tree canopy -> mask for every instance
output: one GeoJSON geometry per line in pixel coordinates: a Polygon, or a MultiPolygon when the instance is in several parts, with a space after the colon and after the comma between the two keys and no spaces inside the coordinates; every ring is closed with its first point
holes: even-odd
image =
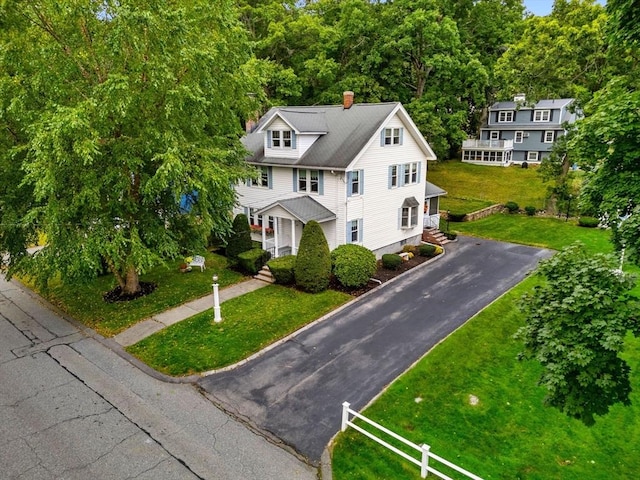
{"type": "Polygon", "coordinates": [[[226,230],[230,222],[228,215],[235,201],[233,184],[249,175],[243,161],[240,121],[256,108],[248,93],[259,91],[259,84],[247,66],[250,59],[247,37],[239,22],[233,2],[227,0],[179,2],[169,0],[151,1],[37,1],[4,2],[0,78],[1,165],[9,167],[0,179],[2,195],[0,250],[10,251],[11,272],[24,269],[45,279],[59,272],[65,278],[84,278],[96,273],[105,260],[125,293],[138,290],[138,275],[164,259],[175,257],[183,250],[203,248],[209,232],[226,230]],[[31,260],[23,255],[25,239],[37,232],[46,235],[47,246],[31,260]],[[190,211],[180,207],[180,199],[189,196],[190,211]]]}
{"type": "Polygon", "coordinates": [[[538,383],[547,389],[546,403],[589,425],[595,423],[594,415],[606,415],[611,405],[618,403],[629,405],[631,388],[629,378],[629,365],[618,356],[624,346],[625,335],[631,330],[635,335],[640,334],[640,306],[637,299],[629,294],[635,284],[636,278],[615,270],[618,260],[610,255],[586,253],[582,245],[575,244],[540,264],[538,271],[544,279],[542,284],[523,297],[521,307],[526,316],[526,325],[519,330],[517,336],[525,341],[523,357],[537,360],[545,367],[538,383]]]}

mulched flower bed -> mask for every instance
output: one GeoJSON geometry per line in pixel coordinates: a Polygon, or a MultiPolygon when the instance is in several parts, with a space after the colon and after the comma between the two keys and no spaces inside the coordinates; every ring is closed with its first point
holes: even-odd
{"type": "MultiPolygon", "coordinates": [[[[396,277],[429,260],[430,257],[415,255],[414,257],[403,263],[395,270],[386,269],[381,265],[379,265],[377,271],[372,277],[379,280],[383,283],[385,283],[396,277]]],[[[343,286],[333,277],[330,286],[331,289],[344,292],[354,296],[359,296],[379,286],[378,282],[369,281],[367,285],[356,289],[348,289],[343,286]]]]}
{"type": "Polygon", "coordinates": [[[152,282],[140,282],[140,290],[134,294],[123,294],[120,286],[118,286],[103,295],[104,302],[112,303],[130,301],[152,293],[157,287],[157,284],[152,282]]]}

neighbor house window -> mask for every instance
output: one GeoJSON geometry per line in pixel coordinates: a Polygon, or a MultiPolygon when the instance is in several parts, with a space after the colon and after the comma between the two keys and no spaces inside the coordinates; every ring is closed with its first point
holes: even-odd
{"type": "Polygon", "coordinates": [[[545,131],[544,134],[544,140],[543,138],[544,143],[553,143],[554,141],[554,131],[545,131]]]}
{"type": "Polygon", "coordinates": [[[500,132],[498,131],[491,131],[490,134],[490,140],[498,140],[500,136],[500,132]]]}
{"type": "Polygon", "coordinates": [[[512,111],[500,111],[498,115],[498,122],[502,123],[505,122],[513,122],[514,120],[514,112],[512,111]]]}
{"type": "Polygon", "coordinates": [[[383,132],[383,139],[382,146],[395,145],[402,145],[402,128],[385,128],[383,132]]]}
{"type": "Polygon", "coordinates": [[[536,122],[549,122],[550,120],[550,110],[535,110],[534,112],[534,116],[533,121],[536,122]]]}
{"type": "Polygon", "coordinates": [[[527,161],[533,162],[537,162],[539,157],[538,158],[538,153],[540,152],[528,152],[527,157],[527,161]]]}
{"type": "Polygon", "coordinates": [[[514,139],[514,143],[523,143],[523,131],[516,131],[515,134],[514,139]]]}

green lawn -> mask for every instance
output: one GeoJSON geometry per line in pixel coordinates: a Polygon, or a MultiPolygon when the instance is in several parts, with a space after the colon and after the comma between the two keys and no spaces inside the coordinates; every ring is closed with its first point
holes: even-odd
{"type": "Polygon", "coordinates": [[[428,181],[446,190],[448,194],[441,199],[440,210],[449,210],[459,212],[468,213],[477,209],[478,204],[486,206],[498,203],[504,204],[508,201],[516,201],[522,208],[529,205],[540,209],[544,208],[547,195],[547,185],[543,183],[534,166],[524,170],[518,166],[504,167],[495,167],[467,164],[457,160],[429,163],[427,177],[428,181]]]}
{"type": "Polygon", "coordinates": [[[221,303],[222,323],[214,323],[211,309],[165,329],[126,349],[155,369],[171,375],[185,375],[219,368],[232,364],[245,358],[331,311],[351,299],[349,295],[337,291],[329,290],[316,294],[303,293],[295,289],[276,285],[272,285],[221,303]]]}
{"type": "Polygon", "coordinates": [[[187,274],[179,272],[178,266],[182,261],[178,260],[169,264],[168,267],[157,267],[141,277],[141,281],[154,282],[159,286],[153,293],[129,302],[109,303],[103,301],[102,295],[117,285],[112,275],[99,277],[92,281],[78,284],[63,284],[59,282],[51,282],[47,291],[38,292],[72,317],[107,337],[112,336],[141,320],[159,312],[210,293],[213,273],[218,274],[221,288],[243,280],[242,274],[227,269],[227,258],[216,254],[206,253],[206,270],[202,273],[198,267],[187,274]]]}
{"type": "MultiPolygon", "coordinates": [[[[554,217],[527,216],[523,214],[497,214],[472,222],[449,222],[449,229],[462,234],[559,250],[579,239],[590,251],[608,253],[613,251],[613,246],[609,241],[610,235],[609,231],[595,228],[578,227],[573,219],[568,221],[554,217]]],[[[446,230],[446,221],[441,221],[441,229],[446,230]]]]}
{"type": "MultiPolygon", "coordinates": [[[[585,479],[636,478],[640,463],[640,340],[629,337],[624,357],[632,368],[632,407],[615,406],[591,428],[543,405],[544,390],[536,385],[541,369],[537,362],[516,360],[523,344],[512,337],[525,320],[516,305],[519,298],[536,284],[537,277],[530,277],[477,315],[430,352],[409,371],[397,380],[363,414],[417,444],[428,443],[433,452],[486,479],[585,479]],[[470,403],[471,395],[478,398],[477,406],[470,403]]],[[[577,240],[582,241],[590,252],[612,252],[608,231],[582,228],[560,219],[505,214],[492,216],[475,222],[453,223],[450,228],[465,234],[559,249],[577,240]]],[[[332,464],[334,480],[391,479],[419,479],[419,468],[351,429],[338,437],[333,450],[332,464]]],[[[440,470],[454,478],[462,478],[444,467],[440,470]]],[[[640,269],[627,265],[625,269],[637,273],[640,269]]],[[[633,291],[640,298],[640,286],[633,291]]]]}
{"type": "MultiPolygon", "coordinates": [[[[634,392],[632,396],[633,407],[615,406],[607,416],[598,419],[596,425],[590,428],[542,404],[544,390],[536,385],[541,366],[532,361],[521,362],[515,359],[522,345],[511,337],[524,320],[515,305],[521,295],[533,286],[535,279],[529,278],[471,320],[400,378],[364,412],[366,416],[418,444],[427,443],[433,452],[486,479],[581,479],[636,478],[640,465],[640,363],[640,341],[630,339],[625,357],[631,367],[634,392]],[[480,400],[476,406],[470,404],[471,394],[480,400]]],[[[351,429],[339,436],[334,448],[332,465],[335,480],[392,479],[420,479],[418,468],[351,429]]]]}

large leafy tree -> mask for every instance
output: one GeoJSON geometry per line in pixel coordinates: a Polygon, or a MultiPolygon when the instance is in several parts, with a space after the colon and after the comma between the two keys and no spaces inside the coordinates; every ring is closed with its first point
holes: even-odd
{"type": "Polygon", "coordinates": [[[233,184],[248,175],[242,157],[240,120],[256,108],[247,94],[258,89],[246,65],[249,58],[244,30],[240,27],[234,5],[230,0],[180,2],[169,0],[144,1],[41,0],[3,2],[0,59],[0,120],[2,124],[0,164],[10,167],[10,175],[0,175],[1,206],[0,250],[10,250],[11,272],[28,271],[44,279],[59,272],[65,278],[83,278],[95,274],[105,261],[125,294],[139,291],[139,274],[168,258],[177,256],[182,250],[202,247],[209,232],[226,230],[230,221],[228,214],[235,200],[233,184]],[[23,255],[26,239],[35,232],[45,233],[48,245],[32,259],[23,255]],[[180,207],[180,199],[189,196],[190,211],[180,207]]]}
{"type": "Polygon", "coordinates": [[[607,14],[604,8],[593,0],[556,0],[551,14],[544,17],[533,16],[526,19],[524,30],[521,37],[511,45],[498,61],[496,67],[496,80],[499,90],[499,97],[510,98],[517,93],[524,93],[532,100],[544,98],[578,98],[586,101],[594,91],[602,88],[612,75],[612,59],[607,57],[608,47],[606,39],[607,14]]]}
{"type": "Polygon", "coordinates": [[[617,259],[610,255],[586,253],[582,245],[575,244],[540,264],[538,272],[544,279],[541,285],[523,297],[521,306],[526,316],[526,325],[519,330],[517,336],[524,340],[524,357],[538,360],[544,368],[539,383],[547,389],[546,403],[589,425],[594,423],[594,415],[605,415],[612,404],[630,405],[629,366],[618,356],[623,349],[625,336],[630,330],[636,335],[640,334],[640,304],[628,293],[635,285],[635,278],[615,270],[617,259]]]}

